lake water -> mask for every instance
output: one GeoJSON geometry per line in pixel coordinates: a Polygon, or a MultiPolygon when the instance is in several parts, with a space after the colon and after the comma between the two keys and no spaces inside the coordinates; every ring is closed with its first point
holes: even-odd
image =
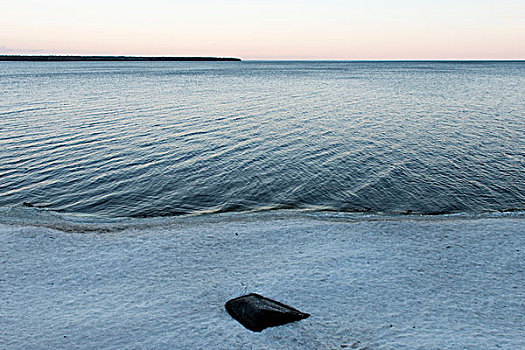
{"type": "Polygon", "coordinates": [[[0,206],[9,207],[30,203],[48,210],[108,217],[150,217],[221,212],[281,209],[398,214],[472,213],[524,209],[525,203],[525,62],[261,62],[66,62],[58,63],[0,62],[0,206]]]}
{"type": "Polygon", "coordinates": [[[0,347],[11,349],[209,349],[525,349],[524,312],[525,258],[525,62],[248,62],[76,62],[46,63],[0,62],[0,347]],[[254,291],[311,314],[308,319],[254,334],[230,318],[223,305],[228,299],[254,291]]]}

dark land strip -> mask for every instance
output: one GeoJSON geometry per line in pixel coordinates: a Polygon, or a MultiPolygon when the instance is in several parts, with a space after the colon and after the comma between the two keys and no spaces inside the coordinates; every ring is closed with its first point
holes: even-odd
{"type": "Polygon", "coordinates": [[[170,57],[158,56],[154,57],[144,56],[82,56],[48,55],[0,55],[0,61],[36,61],[51,62],[74,61],[241,61],[241,58],[225,57],[170,57]]]}

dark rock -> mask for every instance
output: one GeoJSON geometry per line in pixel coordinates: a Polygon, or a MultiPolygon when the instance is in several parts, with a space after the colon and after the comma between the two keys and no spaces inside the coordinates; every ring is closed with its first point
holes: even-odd
{"type": "Polygon", "coordinates": [[[229,314],[246,328],[255,332],[260,332],[266,328],[271,327],[278,326],[304,319],[311,315],[301,312],[293,308],[286,305],[254,293],[232,299],[225,303],[225,308],[229,314]]]}
{"type": "Polygon", "coordinates": [[[23,202],[23,206],[28,207],[33,207],[35,206],[31,203],[27,202],[23,202]]]}

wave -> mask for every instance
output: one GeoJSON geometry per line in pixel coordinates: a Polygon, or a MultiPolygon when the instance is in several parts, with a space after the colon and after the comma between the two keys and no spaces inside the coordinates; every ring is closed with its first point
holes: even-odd
{"type": "Polygon", "coordinates": [[[167,228],[177,225],[186,225],[243,221],[247,222],[288,218],[295,218],[301,220],[320,220],[353,222],[370,221],[427,220],[449,220],[495,218],[525,218],[525,208],[511,208],[503,210],[490,210],[479,212],[452,212],[430,213],[418,213],[410,211],[394,213],[383,213],[358,210],[338,210],[331,208],[296,208],[289,206],[281,206],[260,208],[249,210],[241,210],[237,208],[226,208],[222,210],[189,213],[180,215],[149,217],[127,217],[111,218],[88,214],[74,213],[67,213],[23,205],[0,207],[0,225],[39,227],[65,232],[76,233],[115,233],[125,231],[136,231],[167,228]]]}

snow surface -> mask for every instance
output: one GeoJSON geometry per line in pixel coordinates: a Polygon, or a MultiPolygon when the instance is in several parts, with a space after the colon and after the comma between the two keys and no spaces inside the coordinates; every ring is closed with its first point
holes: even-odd
{"type": "Polygon", "coordinates": [[[345,348],[368,349],[525,349],[525,245],[524,218],[522,214],[497,217],[407,217],[390,218],[312,213],[225,214],[206,217],[94,223],[87,219],[66,219],[27,210],[33,218],[13,219],[16,213],[3,211],[0,219],[0,348],[5,349],[325,349],[345,348]],[[256,292],[311,314],[306,320],[256,333],[248,331],[230,317],[223,307],[228,299],[250,292],[256,292]]]}

